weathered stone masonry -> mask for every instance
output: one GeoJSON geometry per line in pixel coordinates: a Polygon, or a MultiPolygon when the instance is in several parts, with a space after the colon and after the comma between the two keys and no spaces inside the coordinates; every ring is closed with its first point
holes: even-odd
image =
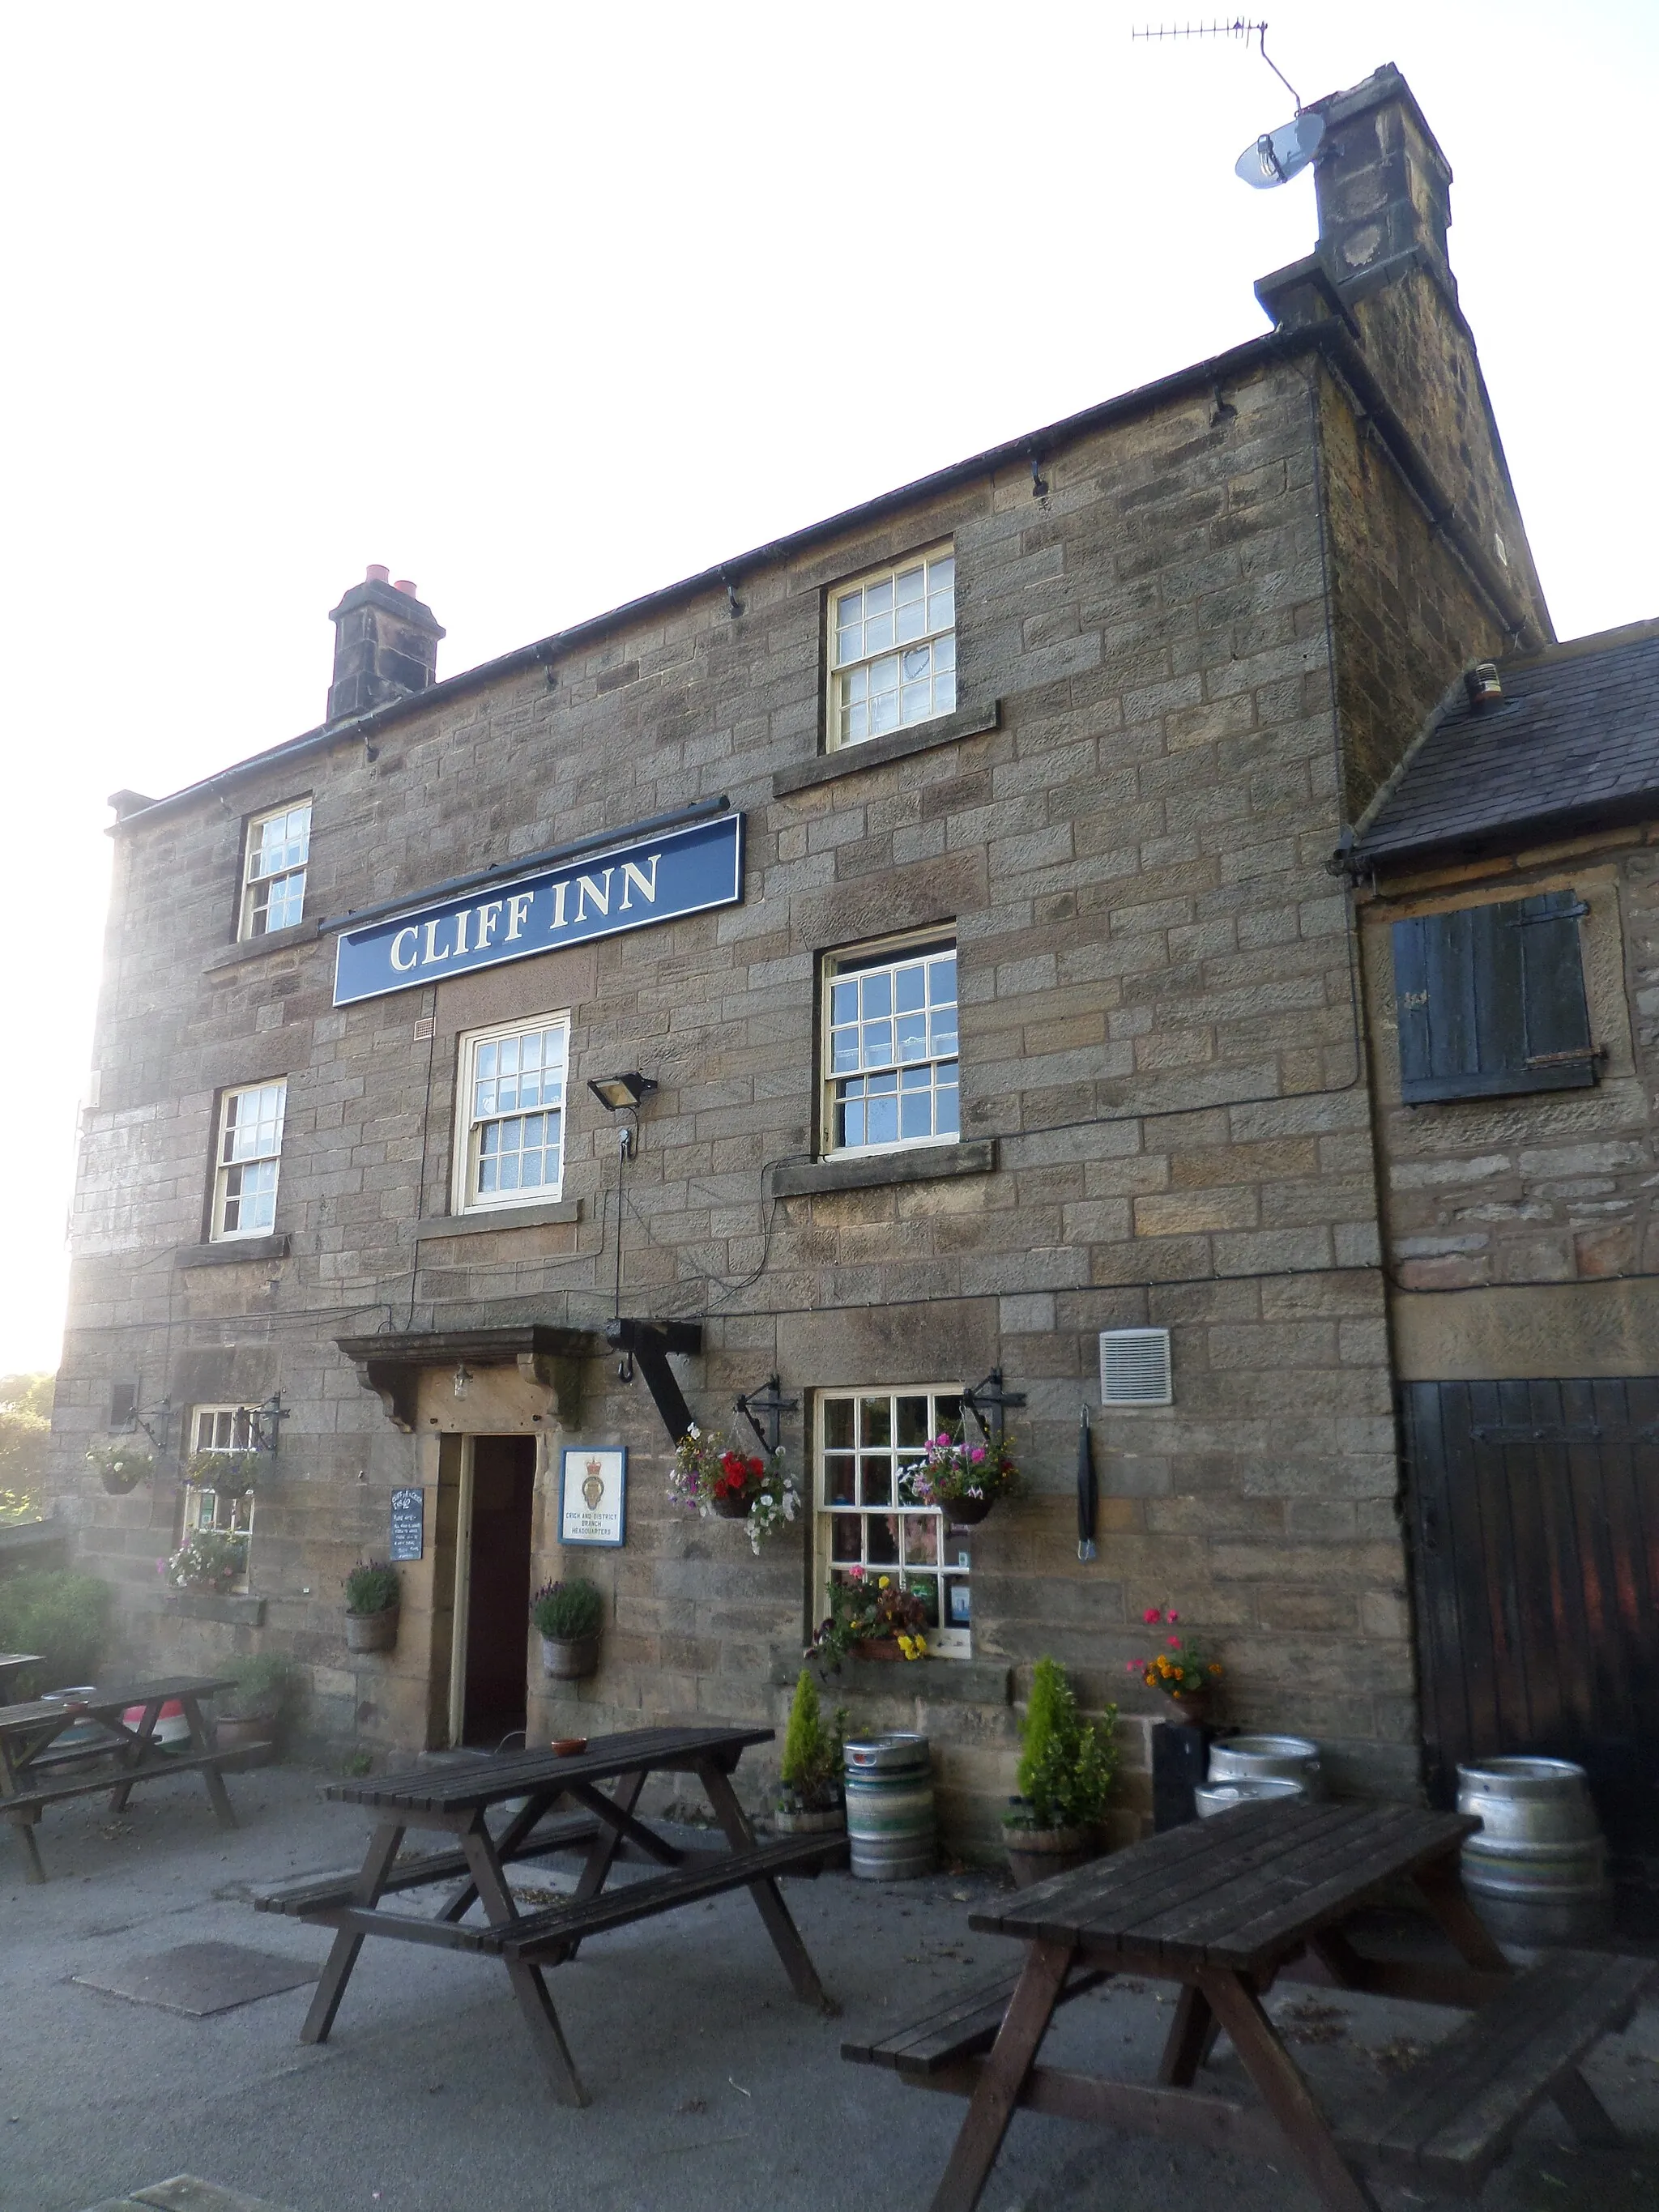
{"type": "MultiPolygon", "coordinates": [[[[775,1369],[809,1411],[815,1389],[1008,1376],[1036,1492],[975,1535],[975,1656],[853,1685],[860,1720],[918,1719],[936,1741],[954,1832],[983,1843],[1011,1780],[1014,1698],[1040,1653],[1062,1657],[1095,1702],[1150,1705],[1125,1672],[1145,1607],[1170,1597],[1224,1649],[1238,1717],[1316,1729],[1355,1787],[1411,1789],[1416,1736],[1362,1004],[1347,896],[1325,862],[1447,682],[1501,633],[1502,609],[1435,521],[1400,458],[1466,337],[1434,276],[1413,264],[1368,299],[1300,307],[1273,337],[1041,436],[1042,496],[1023,447],[826,526],[735,569],[739,613],[712,578],[258,760],[119,827],[110,955],[77,1202],[74,1304],[58,1412],[57,1509],[79,1522],[82,1555],[120,1585],[131,1655],[216,1662],[233,1647],[284,1650],[311,1668],[319,1731],[394,1754],[441,1742],[454,1432],[461,1424],[632,1447],[629,1544],[574,1561],[611,1593],[602,1673],[579,1692],[584,1728],[689,1711],[772,1717],[812,1611],[809,1535],[750,1558],[739,1531],[670,1512],[661,1424],[596,1351],[573,1379],[490,1369],[463,1406],[430,1376],[412,1437],[393,1428],[333,1339],[530,1322],[591,1331],[611,1310],[614,1137],[583,1079],[619,1065],[656,1077],[623,1224],[624,1310],[703,1320],[706,1353],[682,1373],[698,1415],[724,1426],[734,1395],[775,1369]],[[337,916],[480,867],[726,793],[748,823],[744,904],[337,1012],[331,939],[313,922],[249,946],[227,944],[246,816],[308,792],[315,803],[307,915],[337,916]],[[855,1175],[813,1162],[816,979],[823,951],[930,924],[953,925],[960,950],[963,1144],[855,1175]],[[120,1377],[173,1405],[284,1395],[279,1476],[258,1498],[251,1599],[181,1609],[156,1579],[175,1511],[168,1486],[105,1498],[82,1461],[120,1377]],[[824,595],[841,579],[948,538],[957,556],[958,712],[839,755],[822,752],[824,595]],[[573,1009],[563,1199],[504,1219],[451,1217],[457,1036],[491,1019],[573,1009]],[[203,1244],[213,1115],[221,1088],[289,1079],[276,1231],[257,1253],[203,1244]],[[428,1559],[410,1572],[398,1651],[347,1662],[339,1587],[353,1560],[384,1548],[390,1488],[417,1479],[429,1488],[428,1559]],[[1099,1410],[1097,1332],[1146,1322],[1174,1331],[1175,1405],[1139,1413],[1099,1410]],[[1071,1487],[1079,1403],[1090,1406],[1103,1494],[1097,1562],[1078,1564],[1071,1487]],[[1400,412],[1384,436],[1344,372],[1357,349],[1400,412]]],[[[1465,435],[1458,469],[1503,522],[1509,590],[1548,635],[1496,446],[1465,435]]],[[[560,1570],[543,1475],[537,1572],[560,1570]]],[[[785,1429],[795,1467],[811,1467],[806,1413],[785,1429]]],[[[570,1716],[535,1685],[532,1732],[570,1716]]],[[[1386,82],[1354,130],[1399,111],[1386,82]]]]}

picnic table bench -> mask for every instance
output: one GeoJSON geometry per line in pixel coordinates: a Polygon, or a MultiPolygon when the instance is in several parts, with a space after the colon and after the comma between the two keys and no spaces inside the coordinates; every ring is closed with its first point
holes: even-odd
{"type": "Polygon", "coordinates": [[[1025,1965],[875,2040],[844,2043],[845,2059],[891,2069],[907,2083],[967,2096],[969,2106],[931,2212],[974,2212],[1016,2107],[1152,2132],[1241,2155],[1294,2156],[1331,2212],[1376,2212],[1366,2173],[1474,2195],[1530,2112],[1551,2098],[1582,2142],[1616,2146],[1618,2131],[1577,2069],[1599,2039],[1626,2025],[1659,1966],[1616,1954],[1557,1951],[1518,1975],[1462,1895],[1455,1855],[1474,1820],[1412,1808],[1281,1803],[1249,1805],[1173,1831],[1023,1893],[1001,1909],[970,1915],[971,1928],[1024,1941],[1025,1965]],[[1467,2008],[1473,2015],[1365,2111],[1332,2129],[1261,2002],[1280,1972],[1310,1954],[1316,1976],[1341,1988],[1467,2008]],[[1035,2063],[1056,2007],[1116,1974],[1182,1983],[1155,2083],[1125,2081],[1035,2063]],[[1373,1959],[1353,1944],[1343,1924],[1381,1883],[1410,1878],[1462,1963],[1373,1959]],[[1258,2106],[1194,2087],[1197,2074],[1224,2028],[1262,2101],[1258,2106]]]}
{"type": "Polygon", "coordinates": [[[687,1727],[630,1731],[598,1739],[573,1756],[546,1751],[499,1753],[449,1770],[325,1785],[324,1796],[380,1814],[359,1869],[284,1883],[255,1894],[255,1907],[334,1929],[334,1942],[301,2035],[307,2044],[326,2040],[365,1938],[383,1936],[500,1959],[555,2094],[572,2106],[588,2102],[544,1980],[544,1969],[573,1959],[581,1941],[737,1888],[748,1888],[799,1998],[832,2009],[775,1881],[781,1874],[817,1874],[840,1842],[823,1835],[757,1842],[729,1779],[744,1748],[772,1739],[773,1730],[687,1727]],[[660,1835],[635,1812],[646,1781],[653,1772],[690,1773],[700,1782],[726,1839],[725,1850],[686,1850],[660,1835]],[[520,1911],[506,1877],[510,1863],[586,1843],[587,1853],[573,1895],[540,1910],[520,1911]],[[385,1910],[386,1895],[456,1878],[459,1886],[431,1915],[385,1910]],[[665,1870],[609,1889],[605,1886],[623,1845],[631,1846],[665,1870]],[[457,1840],[450,1849],[405,1856],[402,1841],[410,1828],[446,1831],[457,1840]],[[512,1800],[517,1806],[499,1832],[490,1829],[486,1814],[512,1800]],[[480,1904],[484,1920],[466,1917],[480,1904]]]}
{"type": "Polygon", "coordinates": [[[228,1829],[237,1825],[220,1769],[231,1753],[218,1753],[200,1710],[201,1699],[232,1685],[228,1678],[178,1676],[125,1686],[100,1686],[70,1703],[50,1698],[0,1706],[0,1812],[12,1825],[24,1849],[27,1878],[37,1884],[47,1879],[33,1830],[46,1806],[72,1797],[109,1791],[112,1813],[123,1810],[134,1787],[161,1774],[200,1771],[219,1826],[228,1829]],[[182,1707],[191,1735],[189,1752],[165,1750],[153,1740],[162,1706],[175,1700],[182,1707]],[[100,1724],[100,1741],[66,1747],[60,1739],[88,1720],[100,1724]],[[123,1717],[136,1706],[140,1717],[130,1725],[123,1717]]]}

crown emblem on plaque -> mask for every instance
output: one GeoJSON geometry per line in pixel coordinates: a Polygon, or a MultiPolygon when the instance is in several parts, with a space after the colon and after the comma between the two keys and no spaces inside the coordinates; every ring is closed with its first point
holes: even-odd
{"type": "Polygon", "coordinates": [[[586,1462],[586,1477],[581,1486],[583,1498],[590,1512],[597,1510],[604,1494],[605,1486],[601,1468],[601,1461],[597,1457],[592,1457],[586,1462]]]}

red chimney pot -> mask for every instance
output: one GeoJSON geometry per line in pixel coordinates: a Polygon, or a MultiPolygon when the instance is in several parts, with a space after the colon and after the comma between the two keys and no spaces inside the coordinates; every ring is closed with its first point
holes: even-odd
{"type": "Polygon", "coordinates": [[[384,565],[370,563],[366,569],[366,581],[386,584],[389,581],[389,568],[384,565]]]}
{"type": "Polygon", "coordinates": [[[418,596],[416,583],[410,579],[395,580],[392,588],[414,598],[418,596]]]}

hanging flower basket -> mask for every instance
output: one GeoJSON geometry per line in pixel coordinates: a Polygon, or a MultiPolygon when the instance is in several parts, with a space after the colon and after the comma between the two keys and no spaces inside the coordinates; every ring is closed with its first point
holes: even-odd
{"type": "Polygon", "coordinates": [[[155,1466],[153,1454],[131,1442],[114,1442],[90,1448],[86,1455],[87,1462],[99,1472],[104,1491],[111,1496],[126,1496],[143,1481],[153,1476],[155,1466]]]}
{"type": "Polygon", "coordinates": [[[183,1469],[183,1479],[192,1486],[212,1489],[218,1497],[230,1500],[251,1493],[268,1470],[267,1455],[251,1450],[230,1452],[198,1451],[186,1461],[183,1469]]]}
{"type": "Polygon", "coordinates": [[[799,1494],[785,1470],[781,1449],[769,1459],[722,1446],[713,1437],[694,1428],[678,1441],[668,1484],[670,1498],[703,1518],[717,1517],[744,1522],[751,1549],[758,1557],[763,1540],[794,1521],[799,1507],[799,1494]]]}
{"type": "Polygon", "coordinates": [[[974,1526],[983,1521],[996,1504],[1018,1495],[1024,1485],[1008,1437],[1002,1435],[975,1444],[943,1432],[929,1441],[924,1457],[902,1472],[900,1493],[905,1502],[933,1506],[941,1510],[951,1526],[974,1526]]]}

